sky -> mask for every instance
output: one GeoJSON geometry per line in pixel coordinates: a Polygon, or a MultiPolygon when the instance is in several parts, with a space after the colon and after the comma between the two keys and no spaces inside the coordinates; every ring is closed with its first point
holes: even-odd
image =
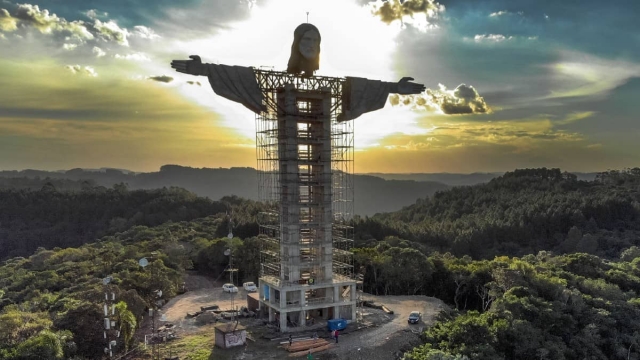
{"type": "Polygon", "coordinates": [[[254,113],[213,93],[206,77],[181,74],[170,68],[170,61],[198,54],[206,62],[285,71],[295,27],[307,20],[318,27],[322,37],[319,75],[361,77],[392,82],[409,75],[427,87],[426,93],[410,97],[391,95],[383,109],[355,119],[355,171],[394,173],[461,173],[511,171],[517,168],[556,167],[566,171],[592,172],[640,166],[640,125],[636,108],[640,94],[640,2],[636,0],[440,0],[377,0],[156,0],[152,3],[127,0],[46,0],[23,2],[0,0],[0,170],[93,168],[106,167],[155,172],[164,164],[217,168],[256,166],[254,113]]]}

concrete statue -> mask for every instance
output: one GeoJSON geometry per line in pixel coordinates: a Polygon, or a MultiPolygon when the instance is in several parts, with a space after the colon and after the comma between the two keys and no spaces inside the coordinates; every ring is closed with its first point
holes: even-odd
{"type": "Polygon", "coordinates": [[[245,106],[256,114],[256,144],[259,191],[260,198],[269,208],[260,215],[260,276],[257,291],[260,312],[284,332],[291,327],[322,326],[332,321],[336,328],[346,326],[343,322],[356,321],[359,292],[353,272],[353,230],[348,221],[353,212],[353,122],[347,121],[384,107],[389,94],[417,94],[426,90],[422,84],[413,83],[412,78],[404,77],[396,83],[353,77],[326,77],[313,74],[319,69],[321,35],[316,26],[306,23],[296,27],[286,71],[273,71],[246,67],[202,63],[200,56],[192,55],[189,60],[173,60],[170,66],[179,72],[194,75],[207,76],[215,93],[245,106]]]}
{"type": "MultiPolygon", "coordinates": [[[[173,60],[170,65],[178,72],[194,75],[207,76],[215,93],[230,100],[240,103],[257,114],[267,110],[261,89],[256,80],[254,68],[203,63],[198,55],[191,55],[189,60],[173,60]]],[[[373,111],[383,108],[389,94],[394,93],[405,95],[410,94],[419,94],[425,90],[425,86],[411,82],[414,78],[404,77],[396,83],[373,80],[355,77],[345,77],[343,88],[349,92],[343,94],[344,99],[342,111],[339,117],[340,121],[352,120],[367,112],[373,111]]],[[[305,77],[313,77],[314,72],[319,69],[319,62],[321,37],[319,31],[313,24],[303,23],[296,28],[286,73],[298,75],[305,77]]]]}

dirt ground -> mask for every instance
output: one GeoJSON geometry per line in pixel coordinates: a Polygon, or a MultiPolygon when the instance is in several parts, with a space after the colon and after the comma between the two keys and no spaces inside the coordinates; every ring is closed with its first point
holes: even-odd
{"type": "MultiPolygon", "coordinates": [[[[335,344],[327,351],[314,354],[314,359],[348,359],[387,360],[399,359],[402,353],[420,344],[420,333],[424,328],[433,324],[435,317],[446,305],[440,300],[424,296],[378,296],[363,294],[362,299],[373,301],[378,305],[384,305],[395,312],[391,316],[380,310],[366,307],[362,308],[362,317],[358,324],[350,324],[339,338],[339,343],[335,344]],[[423,314],[421,324],[407,324],[408,314],[415,309],[423,314]],[[359,327],[366,327],[359,330],[353,330],[359,327]]],[[[191,336],[200,336],[209,325],[198,324],[194,318],[187,319],[185,313],[199,311],[201,306],[217,305],[222,309],[231,309],[232,296],[221,289],[222,282],[218,283],[207,277],[191,273],[185,279],[189,291],[172,299],[160,309],[159,313],[165,316],[168,321],[176,326],[175,333],[182,339],[187,339],[191,336]]],[[[250,360],[256,359],[283,359],[289,354],[279,347],[279,341],[269,340],[275,336],[279,338],[288,336],[276,332],[266,326],[262,320],[241,318],[239,322],[247,327],[250,338],[246,346],[224,351],[224,355],[217,349],[213,349],[213,331],[206,331],[210,336],[211,353],[209,359],[218,358],[250,360]]],[[[233,300],[235,307],[246,306],[246,292],[240,287],[233,300]]],[[[138,335],[145,332],[150,333],[150,321],[145,321],[147,330],[139,330],[138,335]]],[[[317,332],[319,336],[329,338],[329,333],[325,330],[317,332]]],[[[199,359],[202,357],[191,357],[182,355],[181,359],[199,359]]],[[[303,334],[293,336],[305,336],[303,334]]]]}

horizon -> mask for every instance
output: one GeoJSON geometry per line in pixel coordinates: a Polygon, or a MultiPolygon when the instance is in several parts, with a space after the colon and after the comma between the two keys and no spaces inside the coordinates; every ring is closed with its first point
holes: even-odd
{"type": "MultiPolygon", "coordinates": [[[[54,169],[50,170],[33,168],[13,169],[0,169],[0,172],[12,172],[35,171],[62,173],[79,169],[85,171],[97,172],[101,171],[110,170],[124,171],[136,174],[161,172],[163,166],[173,166],[198,170],[222,170],[245,169],[257,170],[257,168],[252,166],[211,167],[198,167],[175,164],[165,164],[160,166],[157,170],[140,171],[123,168],[103,167],[81,168],[81,167],[62,169],[54,169]]],[[[479,171],[467,173],[443,172],[381,172],[377,171],[369,172],[354,172],[353,175],[374,175],[378,174],[383,175],[475,175],[480,174],[484,175],[495,174],[501,174],[529,168],[514,168],[514,169],[503,171],[479,171]]],[[[599,171],[572,171],[559,168],[562,172],[586,174],[600,173],[608,171],[621,171],[633,168],[631,167],[617,169],[610,169],[599,171]]]]}
{"type": "Polygon", "coordinates": [[[193,0],[177,5],[165,0],[151,7],[118,0],[105,3],[93,0],[34,0],[24,3],[2,0],[0,11],[0,97],[0,169],[63,169],[104,167],[130,169],[134,172],[153,172],[167,162],[195,168],[256,167],[255,116],[245,108],[214,94],[206,78],[180,74],[170,69],[169,61],[199,54],[204,62],[285,69],[295,27],[306,20],[318,27],[322,37],[319,76],[354,76],[392,82],[409,75],[429,89],[418,96],[389,96],[385,108],[355,119],[355,174],[379,173],[392,174],[464,174],[506,172],[521,168],[557,168],[571,172],[599,172],[637,167],[640,162],[640,123],[636,122],[634,107],[640,92],[640,53],[636,51],[640,26],[633,15],[640,12],[640,2],[620,0],[616,8],[593,0],[579,4],[526,0],[437,1],[433,0],[380,1],[358,0],[193,0]]]}

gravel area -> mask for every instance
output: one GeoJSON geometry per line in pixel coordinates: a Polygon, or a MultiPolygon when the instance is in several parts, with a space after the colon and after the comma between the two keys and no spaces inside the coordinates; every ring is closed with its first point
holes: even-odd
{"type": "MultiPolygon", "coordinates": [[[[324,352],[314,354],[314,359],[321,360],[349,359],[392,360],[401,358],[403,352],[421,344],[420,333],[426,327],[434,323],[436,315],[447,306],[439,299],[423,296],[378,296],[363,294],[361,299],[375,302],[376,305],[384,305],[395,313],[390,315],[381,310],[367,307],[362,308],[362,317],[358,324],[350,324],[345,331],[341,333],[338,344],[334,343],[330,349],[324,352]],[[408,314],[414,310],[422,312],[422,321],[418,324],[407,324],[408,314]]],[[[200,307],[215,304],[224,310],[231,307],[231,295],[222,291],[220,286],[207,277],[195,274],[189,274],[186,279],[190,291],[174,298],[161,308],[160,313],[165,315],[168,321],[176,325],[176,333],[183,337],[200,332],[202,327],[195,320],[186,318],[186,313],[198,311],[200,307]]],[[[279,342],[267,340],[263,337],[287,337],[283,334],[274,333],[272,329],[264,325],[262,320],[250,319],[240,319],[240,323],[246,326],[253,339],[243,347],[225,351],[229,359],[282,359],[288,355],[283,349],[278,347],[279,342]]],[[[234,304],[238,306],[246,305],[246,293],[242,289],[235,295],[234,304]]],[[[328,331],[318,331],[319,336],[328,338],[328,331]]]]}
{"type": "Polygon", "coordinates": [[[424,296],[376,296],[365,294],[362,300],[370,300],[379,305],[385,305],[395,313],[391,316],[378,309],[364,308],[363,323],[371,323],[372,327],[360,331],[348,332],[339,337],[339,342],[334,349],[328,351],[326,357],[316,357],[320,359],[349,359],[386,360],[399,359],[405,351],[421,344],[420,336],[421,330],[434,323],[436,316],[446,305],[438,299],[424,296]],[[415,310],[422,312],[422,321],[418,324],[408,324],[407,320],[410,312],[415,310]]]}

